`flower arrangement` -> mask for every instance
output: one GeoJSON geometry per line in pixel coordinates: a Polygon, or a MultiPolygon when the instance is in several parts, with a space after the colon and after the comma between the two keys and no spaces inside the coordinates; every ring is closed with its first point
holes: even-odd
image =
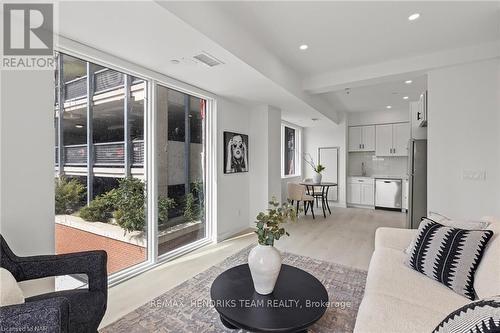
{"type": "Polygon", "coordinates": [[[325,170],[325,168],[322,164],[318,164],[316,165],[312,157],[309,153],[305,153],[303,158],[306,163],[311,166],[315,173],[320,173],[325,170]]]}
{"type": "Polygon", "coordinates": [[[269,203],[270,207],[266,212],[261,212],[256,216],[257,221],[255,222],[257,227],[256,233],[258,237],[258,243],[261,245],[269,245],[273,246],[275,240],[279,240],[283,235],[289,236],[289,234],[282,225],[289,220],[296,221],[297,217],[297,211],[288,203],[279,204],[274,196],[269,203]]]}

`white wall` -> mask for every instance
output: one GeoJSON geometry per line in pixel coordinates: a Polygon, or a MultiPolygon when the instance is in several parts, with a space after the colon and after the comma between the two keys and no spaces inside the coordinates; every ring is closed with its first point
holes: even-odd
{"type": "MultiPolygon", "coordinates": [[[[346,206],[346,161],[347,155],[346,151],[347,143],[347,129],[346,116],[344,116],[338,125],[333,123],[326,125],[319,125],[315,127],[306,127],[303,131],[303,152],[311,155],[317,163],[318,157],[318,147],[340,147],[339,152],[339,170],[338,183],[339,199],[337,205],[344,207],[346,206]]],[[[304,178],[312,178],[313,172],[310,166],[303,164],[303,174],[304,178]]]]}
{"type": "MultiPolygon", "coordinates": [[[[0,231],[14,252],[20,256],[54,253],[54,141],[53,102],[54,87],[52,71],[1,71],[0,150],[0,231]]],[[[53,288],[53,280],[49,279],[34,287],[42,290],[53,288]]]]}
{"type": "Polygon", "coordinates": [[[500,216],[500,75],[500,60],[496,59],[431,71],[428,75],[428,88],[429,92],[428,109],[428,210],[442,213],[450,216],[464,218],[478,218],[485,215],[493,215],[500,216]],[[473,171],[484,171],[487,178],[483,181],[475,181],[463,179],[463,172],[468,170],[473,171]]]}
{"type": "Polygon", "coordinates": [[[348,126],[365,125],[382,124],[386,123],[405,122],[409,121],[409,107],[408,110],[401,110],[370,112],[351,112],[347,113],[348,119],[348,126]]]}
{"type": "Polygon", "coordinates": [[[272,197],[281,198],[281,110],[271,106],[263,105],[253,109],[250,118],[250,143],[249,152],[251,156],[249,164],[250,166],[250,179],[249,190],[250,194],[249,225],[252,226],[258,213],[268,208],[268,202],[272,197]]]}
{"type": "Polygon", "coordinates": [[[249,172],[232,174],[224,174],[223,169],[223,164],[224,158],[223,153],[224,149],[223,132],[226,131],[235,132],[249,135],[249,167],[251,171],[255,166],[255,157],[252,153],[252,145],[250,133],[250,115],[251,109],[240,104],[222,98],[217,100],[217,122],[217,139],[218,143],[217,172],[218,176],[217,185],[217,200],[218,204],[217,211],[217,239],[222,240],[249,227],[249,221],[248,221],[250,201],[249,193],[249,172]]]}

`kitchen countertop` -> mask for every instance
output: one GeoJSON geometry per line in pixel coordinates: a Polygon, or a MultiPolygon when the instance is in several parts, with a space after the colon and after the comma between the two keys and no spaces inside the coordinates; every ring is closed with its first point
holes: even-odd
{"type": "Polygon", "coordinates": [[[389,179],[399,179],[406,180],[408,179],[408,175],[381,175],[377,174],[375,175],[366,176],[356,175],[350,175],[347,177],[365,178],[373,178],[373,179],[377,178],[382,179],[380,178],[389,179]]]}

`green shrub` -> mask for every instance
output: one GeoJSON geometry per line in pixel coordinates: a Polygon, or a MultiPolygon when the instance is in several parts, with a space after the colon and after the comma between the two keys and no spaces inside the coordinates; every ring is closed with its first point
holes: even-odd
{"type": "Polygon", "coordinates": [[[84,185],[80,183],[77,179],[72,179],[68,180],[65,176],[55,180],[55,214],[70,214],[77,210],[77,208],[81,205],[85,195],[85,189],[84,185]]]}
{"type": "MultiPolygon", "coordinates": [[[[90,202],[88,206],[82,208],[79,213],[81,218],[87,221],[94,221],[107,222],[110,217],[114,217],[117,224],[127,231],[143,231],[146,222],[145,207],[146,196],[144,183],[140,180],[136,178],[126,178],[119,181],[119,187],[98,196],[90,202]]],[[[167,221],[168,217],[168,210],[175,207],[175,201],[165,196],[159,196],[158,203],[158,218],[161,223],[167,221]]]]}
{"type": "Polygon", "coordinates": [[[127,178],[120,180],[116,195],[114,216],[118,225],[119,225],[124,229],[128,231],[143,231],[145,224],[145,201],[146,197],[144,189],[144,183],[140,180],[136,178],[127,178]]]}
{"type": "Polygon", "coordinates": [[[84,220],[94,222],[98,221],[103,222],[107,222],[112,215],[114,210],[117,192],[115,189],[100,195],[90,202],[88,206],[83,207],[79,212],[79,216],[84,220]]]}
{"type": "Polygon", "coordinates": [[[200,211],[199,206],[195,201],[194,195],[192,193],[188,193],[186,196],[185,202],[184,217],[188,222],[199,220],[200,216],[200,211]]]}
{"type": "Polygon", "coordinates": [[[163,196],[160,195],[158,199],[158,219],[160,224],[167,222],[168,218],[168,211],[176,206],[175,200],[174,199],[163,196]]]}

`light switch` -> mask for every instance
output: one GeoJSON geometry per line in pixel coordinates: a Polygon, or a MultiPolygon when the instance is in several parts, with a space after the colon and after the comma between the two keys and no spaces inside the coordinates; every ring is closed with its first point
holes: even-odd
{"type": "Polygon", "coordinates": [[[481,181],[485,181],[486,179],[486,171],[482,170],[463,170],[462,177],[463,180],[481,181]]]}

